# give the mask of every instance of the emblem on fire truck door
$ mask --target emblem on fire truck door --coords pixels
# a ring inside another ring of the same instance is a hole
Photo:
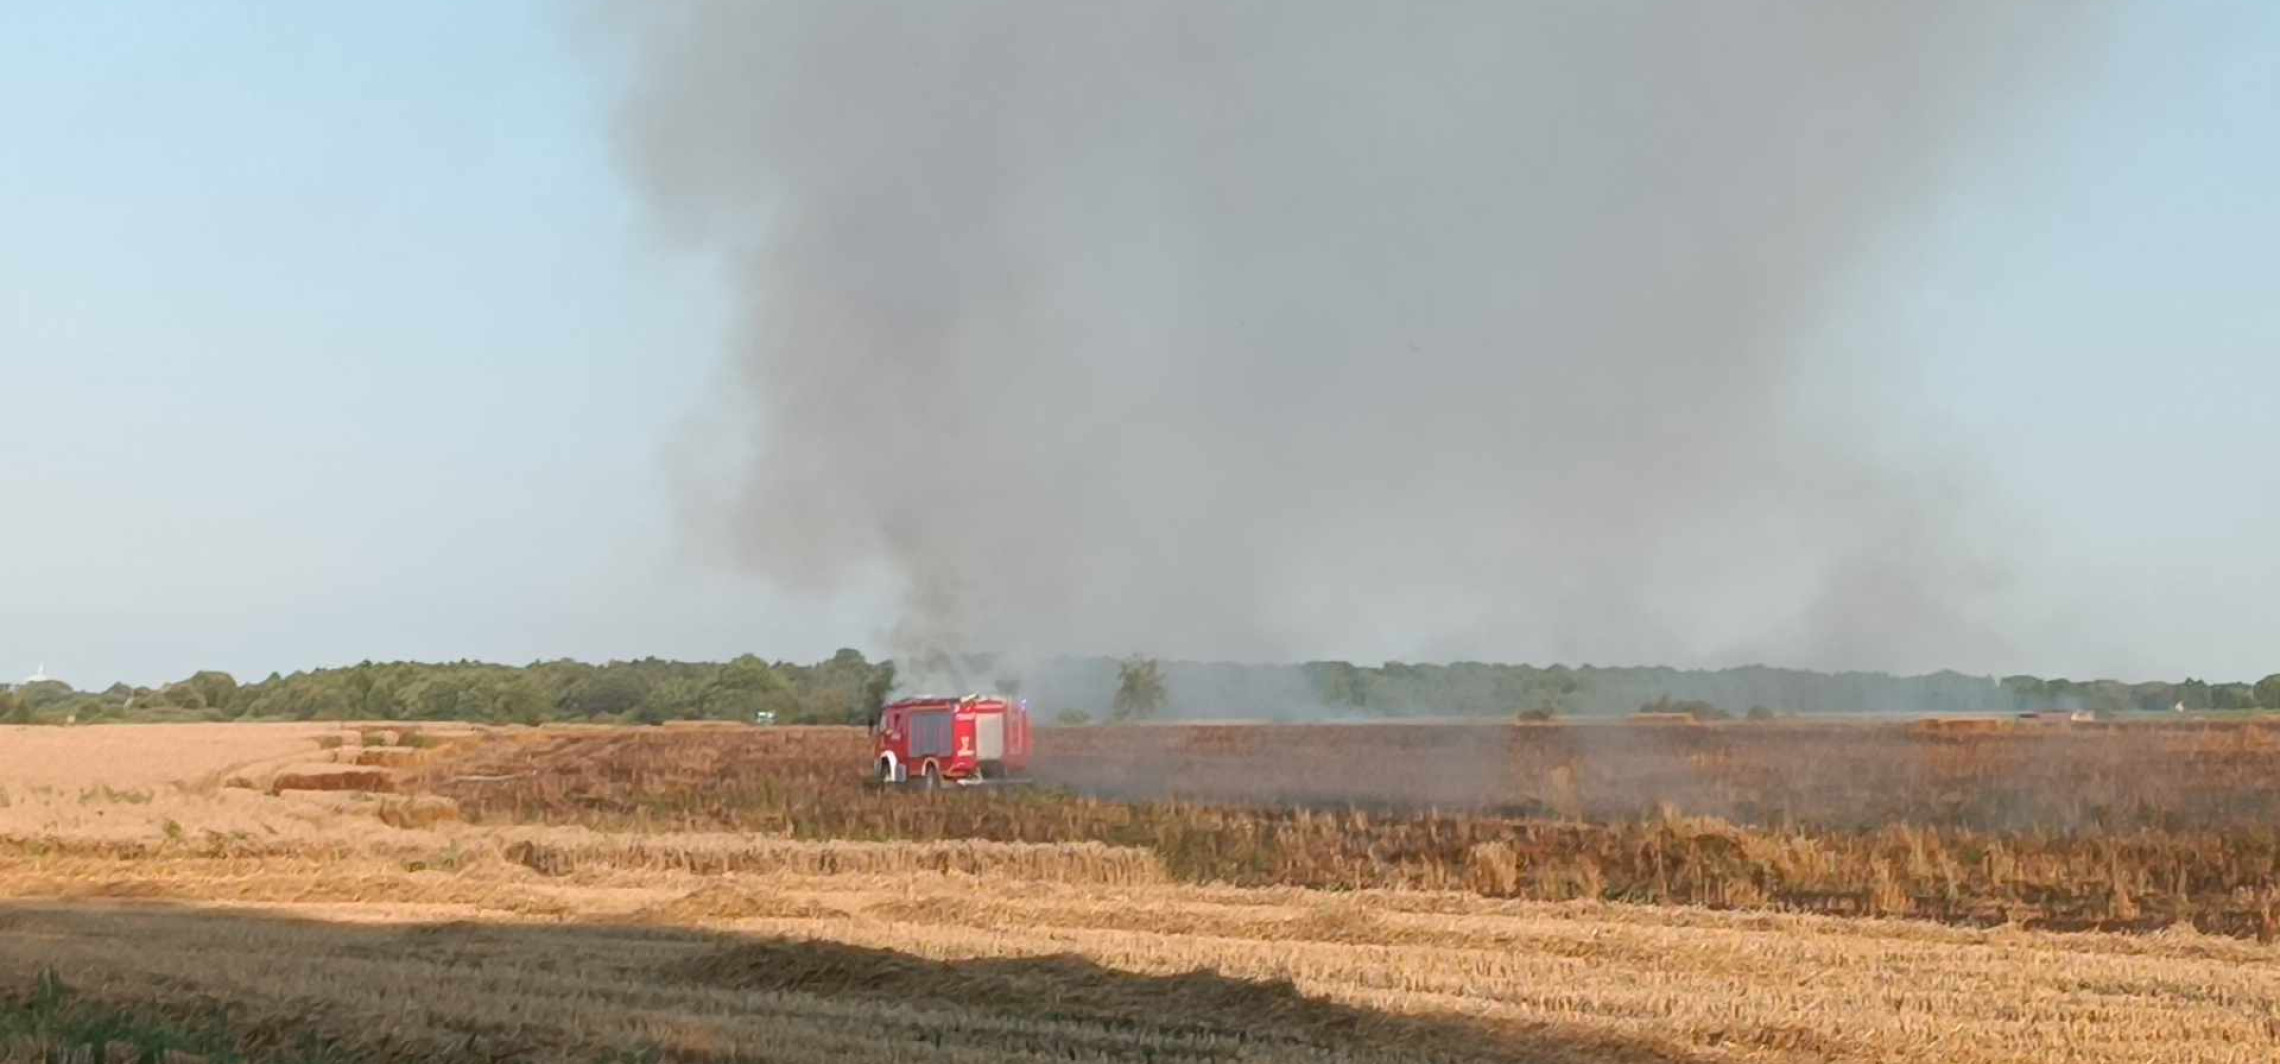
[[[960,736],[957,755],[963,757],[969,757],[974,755],[973,740],[972,735]]]

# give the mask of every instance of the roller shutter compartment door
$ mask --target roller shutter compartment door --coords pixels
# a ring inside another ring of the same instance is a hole
[[[915,715],[912,719],[911,738],[911,750],[913,758],[949,756],[953,751],[953,724],[951,716],[945,713]]]
[[[1001,714],[978,714],[975,719],[977,757],[984,761],[999,761],[1005,757],[1005,716]]]

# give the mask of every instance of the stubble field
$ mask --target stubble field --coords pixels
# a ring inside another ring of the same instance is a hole
[[[724,728],[425,729],[222,726],[1,731],[0,1056],[33,1060],[100,1047],[185,1060],[830,1060],[2267,1061],[2280,1056],[2280,950],[2269,944],[2275,859],[2270,829],[2280,751],[2258,727],[1938,732],[1849,725],[1078,729],[1040,735],[1053,788],[989,794],[885,794],[866,784],[860,730]]]

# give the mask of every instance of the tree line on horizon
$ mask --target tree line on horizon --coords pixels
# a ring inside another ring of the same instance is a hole
[[[2100,712],[2280,710],[2280,673],[2253,683],[2079,681],[2018,675],[1998,679],[1945,672],[1920,676],[1816,672],[1755,666],[1715,670],[1632,667],[1317,662],[1295,665],[1248,665],[1072,656],[1017,670],[989,655],[964,655],[958,664],[966,675],[997,677],[988,686],[1030,699],[1041,720],[1062,722],[1174,720],[1447,717],[1540,719],[1618,716],[1642,711],[1753,717],[1807,713],[2002,713],[2048,710]],[[821,662],[803,664],[744,655],[725,662],[682,662],[651,658],[595,664],[560,659],[516,666],[467,661],[440,663],[392,662],[303,671],[242,684],[226,672],[208,670],[156,688],[119,684],[91,693],[54,680],[0,689],[0,723],[49,724],[101,722],[379,720],[517,723],[578,722],[656,724],[674,720],[771,721],[790,724],[864,724],[896,690],[896,665],[845,648]]]
[[[2077,680],[2019,675],[1997,678],[1946,671],[1912,677],[1870,672],[1829,673],[1759,666],[1694,671],[1665,667],[1520,666],[1471,663],[1420,665],[1393,663],[1370,670],[1336,661],[1304,665],[1329,704],[1394,715],[1435,713],[1441,706],[1462,707],[1459,715],[1480,715],[1495,705],[1526,716],[1605,716],[1675,708],[1726,715],[1843,713],[1932,714],[2085,711],[2107,715],[2136,712],[2280,709],[2280,673],[2255,682]]]
[[[467,661],[445,663],[375,662],[279,675],[242,685],[226,672],[205,671],[157,688],[115,684],[102,692],[80,692],[57,680],[0,691],[0,723],[365,720],[518,723],[578,722],[660,724],[670,720],[752,720],[764,713],[780,724],[862,722],[894,685],[892,662],[870,662],[857,650],[845,649],[818,663],[771,662],[751,654],[720,663],[677,662],[651,658],[594,665],[563,659],[516,666]]]

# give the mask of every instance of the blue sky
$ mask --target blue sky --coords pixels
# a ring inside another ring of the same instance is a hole
[[[8,401],[0,422],[0,668],[48,668],[81,684],[154,680],[208,663],[250,674],[365,658],[719,656],[754,648],[803,657],[868,633],[808,604],[779,608],[734,575],[705,567],[678,544],[661,462],[675,431],[719,364],[721,305],[710,270],[644,237],[646,225],[609,163],[607,86],[573,23],[541,4],[317,6],[130,4],[12,8],[0,53],[8,141],[0,174],[0,359]]]
[[[2017,117],[1971,152],[1939,198],[1891,228],[1844,309],[1850,335],[1916,370],[1902,383],[1932,440],[1994,484],[2026,547],[2017,559],[2021,667],[2046,673],[2250,676],[2280,670],[2280,428],[2265,410],[2280,387],[2280,273],[2271,265],[2280,219],[2280,7],[2246,1],[2126,5],[2085,78],[2056,105]]]
[[[875,648],[891,618],[879,594],[790,599],[707,560],[674,520],[668,456],[721,373],[730,307],[718,265],[661,238],[612,158],[613,72],[590,24],[554,4],[12,4],[0,18],[0,602],[0,673],[47,669],[87,687],[223,667],[244,676],[373,658],[814,657],[847,643]],[[2086,80],[2060,102],[2000,124],[1850,272],[1820,340],[1891,355],[1876,400],[1908,415],[1888,446],[1939,452],[1998,490],[2004,538],[2033,545],[2008,565],[2019,636],[2000,660],[1955,664],[1988,671],[2251,678],[2280,669],[2280,425],[2269,411],[2280,390],[2280,81],[2280,6],[2244,2],[2131,5]]]

